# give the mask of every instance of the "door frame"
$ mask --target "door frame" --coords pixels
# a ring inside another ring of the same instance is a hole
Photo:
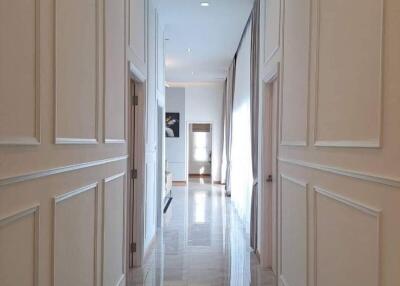
[[[145,109],[146,103],[147,83],[146,79],[140,71],[134,66],[132,62],[128,62],[128,79],[127,83],[128,87],[128,133],[127,147],[129,156],[127,163],[128,177],[127,175],[128,197],[128,209],[126,249],[127,253],[127,266],[130,268],[142,265],[144,254],[144,200],[145,184],[144,180],[145,176]],[[135,124],[134,133],[134,137],[132,132],[133,126],[132,107],[134,106],[135,110],[135,116],[134,120]],[[137,173],[137,178],[133,180],[131,171],[136,169]],[[136,243],[136,252],[131,251],[132,243]],[[138,96],[137,105],[134,105],[134,100],[133,96]],[[134,148],[130,148],[133,144]]]
[[[185,162],[186,180],[188,184],[189,182],[189,141],[190,125],[193,124],[210,124],[211,128],[211,150],[212,154],[211,163],[211,184],[215,183],[214,182],[214,174],[213,176],[214,168],[215,164],[213,159],[214,155],[214,147],[213,149],[215,135],[214,126],[214,122],[212,121],[200,121],[194,120],[192,121],[186,121],[186,125],[185,127],[186,131],[185,154],[186,159]]]
[[[278,175],[279,171],[278,167],[279,161],[280,116],[281,112],[280,107],[280,99],[281,85],[280,74],[281,70],[279,61],[268,70],[264,75],[260,84],[262,86],[260,99],[259,132],[259,156],[260,160],[258,177],[259,177],[259,200],[261,204],[259,210],[259,229],[263,238],[260,247],[261,252],[259,253],[262,266],[267,267],[272,269],[275,275],[278,275],[279,248],[278,244],[279,240],[278,207],[278,193],[279,185]],[[272,193],[272,203],[269,205],[273,208],[269,210],[266,201],[265,186],[267,178],[267,165],[265,159],[265,139],[270,136],[271,147],[276,146],[275,155],[272,151],[274,158],[272,164],[272,172],[273,178]],[[277,85],[276,104],[270,110],[272,113],[270,117],[275,116],[274,120],[271,124],[275,121],[275,135],[275,142],[272,141],[272,132],[265,135],[266,116],[270,114],[266,108],[267,102],[274,103],[266,96],[275,96],[266,92],[275,81]],[[266,214],[272,213],[272,224],[268,230],[268,222]],[[268,231],[273,231],[269,236]]]
[[[165,187],[165,173],[166,169],[165,162],[165,118],[165,96],[157,92],[157,115],[158,119],[157,126],[157,226],[160,230],[163,226],[164,193]]]

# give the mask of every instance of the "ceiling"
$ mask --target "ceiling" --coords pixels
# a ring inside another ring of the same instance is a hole
[[[204,82],[224,80],[229,66],[237,49],[243,31],[252,8],[253,0],[203,0],[209,3],[209,7],[201,7],[202,0],[160,0],[158,6],[161,19],[165,25],[166,65],[166,80],[171,83],[188,82]]]

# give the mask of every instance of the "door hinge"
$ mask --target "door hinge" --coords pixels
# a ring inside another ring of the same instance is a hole
[[[137,96],[132,96],[132,105],[137,106],[138,106],[139,102],[139,97]]]
[[[131,243],[130,248],[131,253],[135,253],[136,251],[136,243]]]
[[[137,169],[132,169],[131,172],[131,178],[133,179],[137,179],[138,175],[138,173]]]

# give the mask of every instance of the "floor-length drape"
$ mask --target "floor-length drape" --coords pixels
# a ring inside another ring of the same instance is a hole
[[[233,105],[233,101],[235,85],[236,61],[236,57],[232,63],[229,69],[227,78],[226,83],[226,89],[224,103],[224,145],[223,150],[224,148],[224,153],[225,163],[222,164],[226,167],[221,171],[225,172],[226,195],[230,196],[231,192],[231,180],[230,176],[231,168],[231,157],[232,135],[232,127]]]
[[[223,103],[222,118],[223,125],[222,132],[222,147],[221,166],[221,184],[226,184],[226,111],[227,91],[227,78],[224,83]]]
[[[257,249],[258,215],[258,129],[259,107],[259,45],[260,41],[259,37],[260,23],[260,0],[255,0],[255,1],[252,13],[251,40],[251,90],[250,94],[251,98],[251,142],[253,185],[251,203],[250,239],[251,247],[255,250]]]

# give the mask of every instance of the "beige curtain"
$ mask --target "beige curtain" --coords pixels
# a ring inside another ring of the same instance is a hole
[[[229,69],[227,77],[226,84],[224,100],[224,112],[223,110],[224,118],[224,130],[223,153],[223,166],[221,172],[225,174],[225,180],[222,182],[225,183],[226,193],[227,196],[230,196],[231,192],[231,182],[230,178],[231,162],[231,156],[232,134],[232,123],[233,105],[233,101],[235,84],[236,62],[236,56]]]
[[[251,207],[250,236],[250,244],[253,249],[257,251],[258,215],[258,129],[259,107],[259,60],[260,28],[260,0],[255,0],[255,1],[252,13],[251,42],[251,90],[250,94],[251,100],[251,136],[252,158],[253,188],[252,190]]]

